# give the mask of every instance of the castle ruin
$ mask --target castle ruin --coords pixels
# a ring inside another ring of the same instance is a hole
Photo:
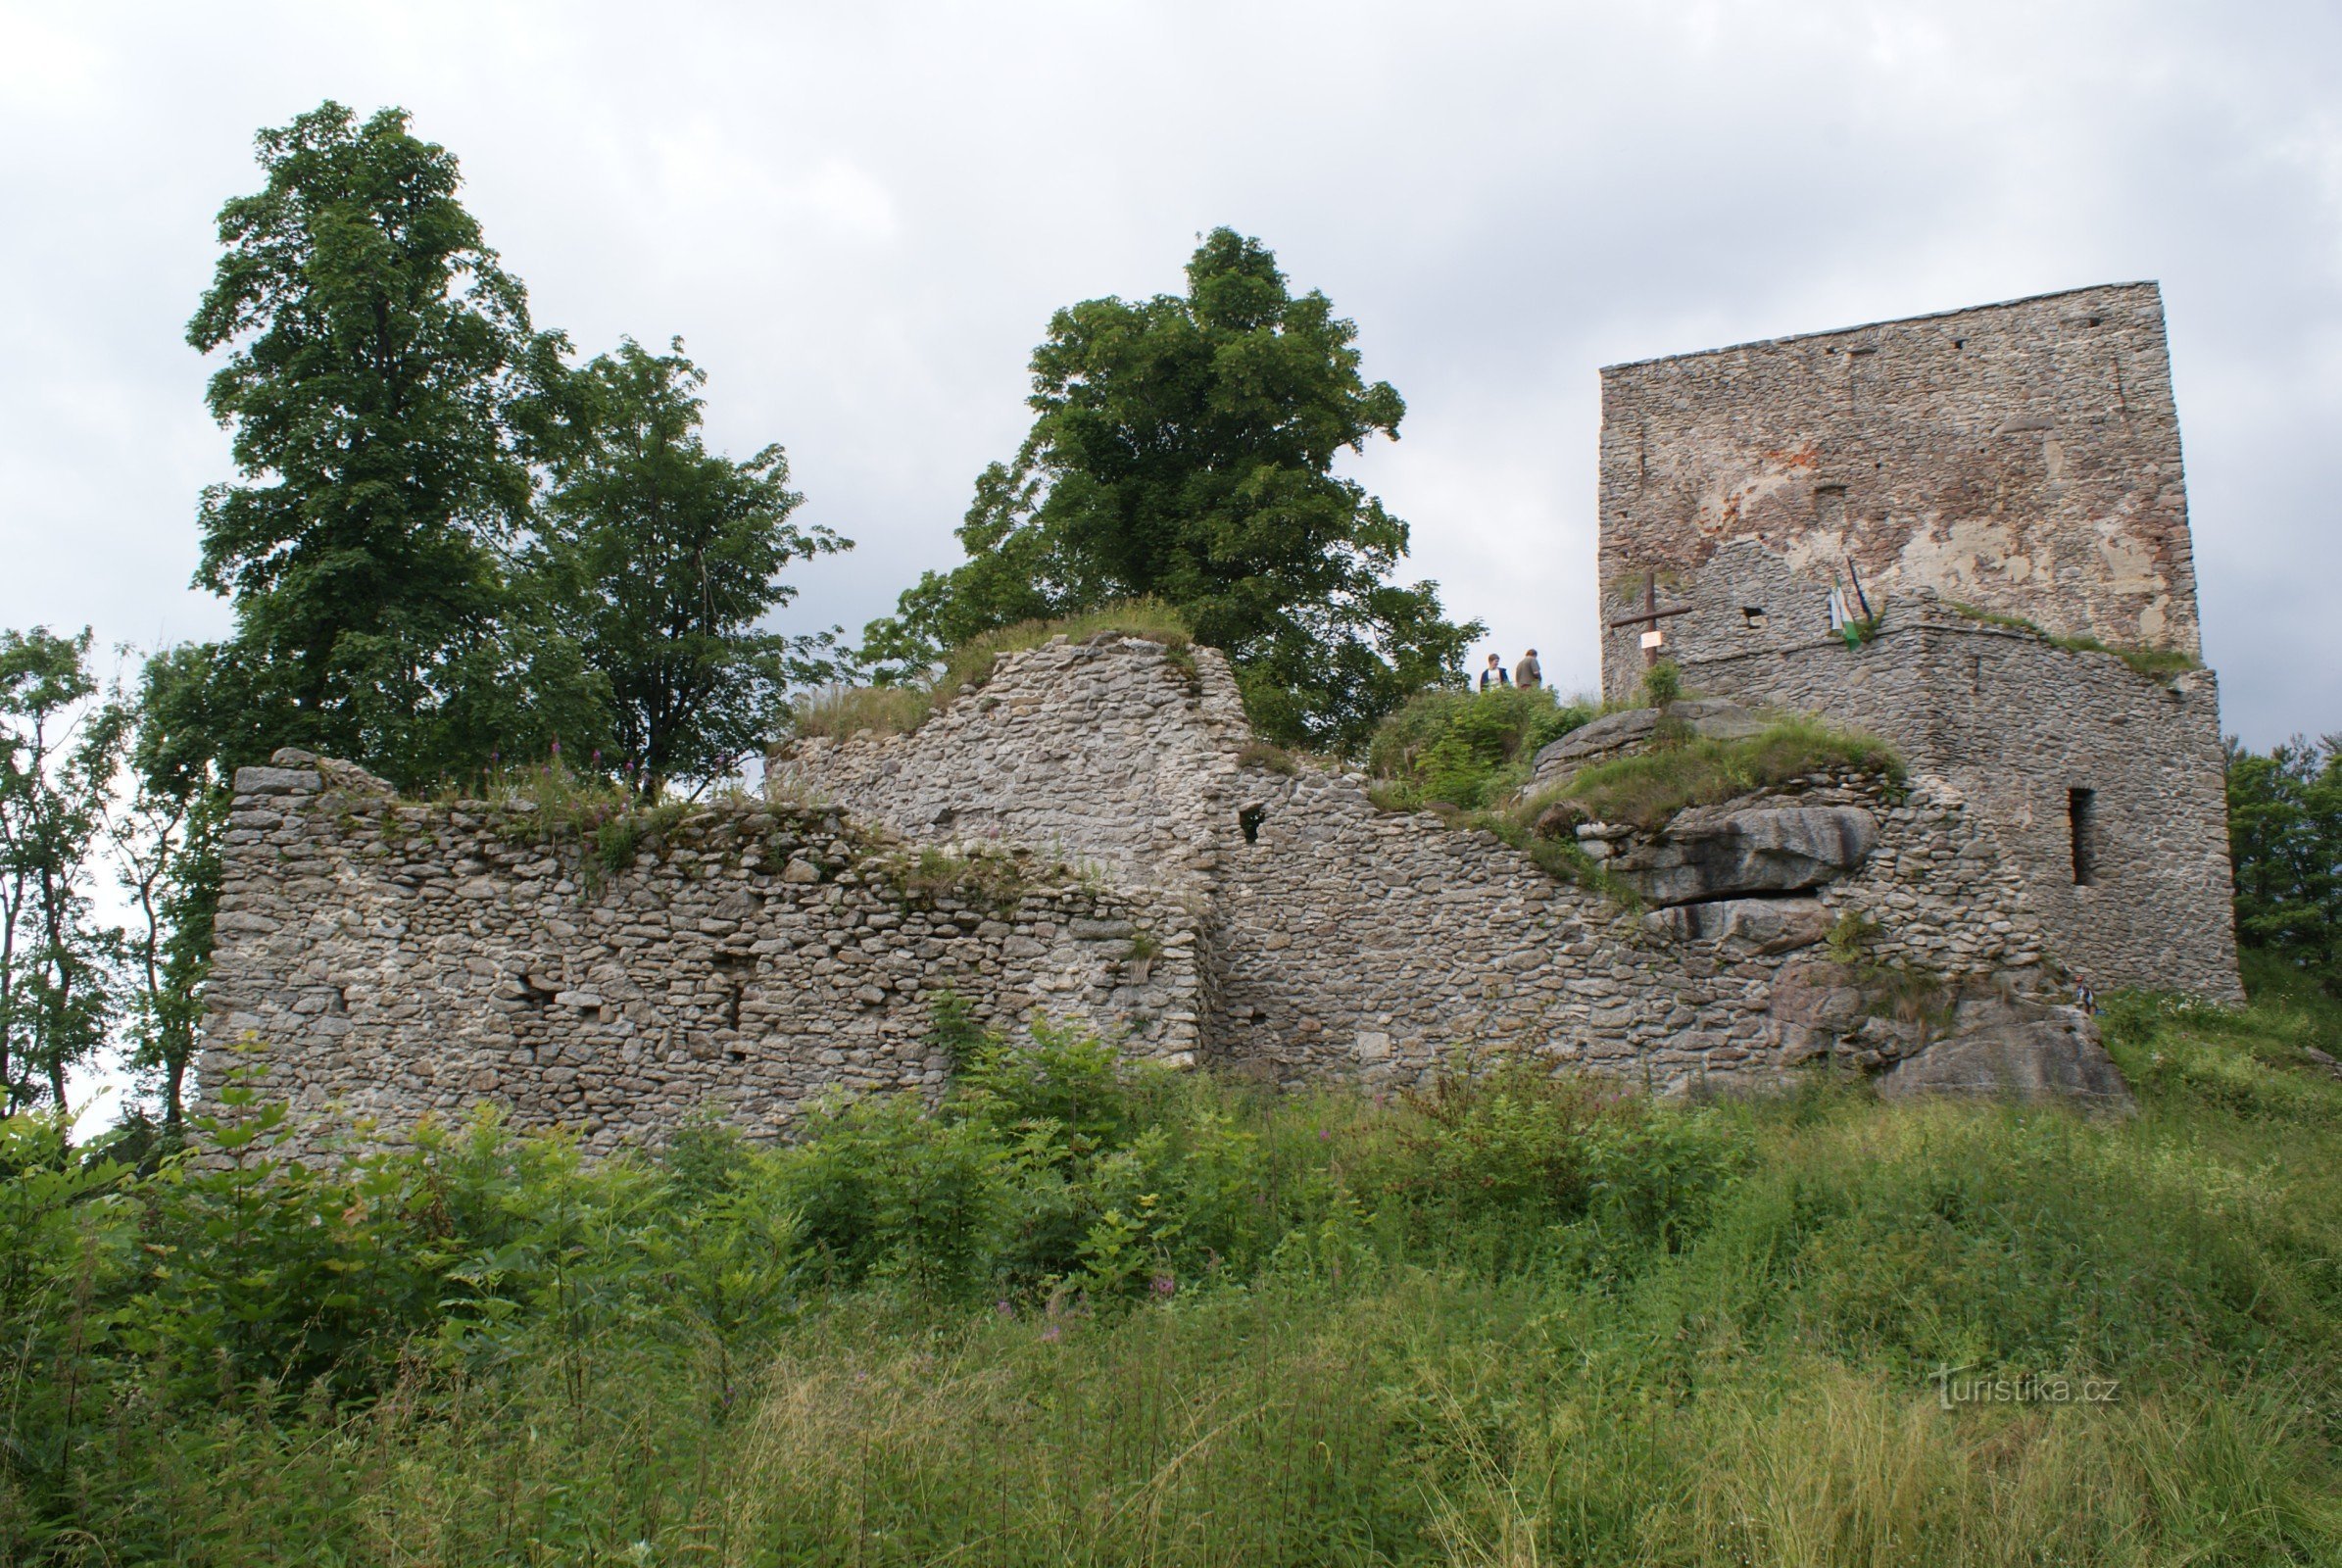
[[[1656,651],[1678,662],[1688,688],[1815,712],[1886,736],[1920,768],[1953,781],[1993,829],[2067,964],[2095,987],[2160,987],[2238,1001],[2217,681],[2203,666],[2178,431],[2158,288],[2139,282],[1605,368],[1599,500],[1605,693],[1627,696]]]
[[[1901,749],[1908,777],[1832,767],[1644,829],[1590,821],[1569,829],[1639,901],[1555,878],[1496,836],[1377,807],[1361,774],[1295,765],[1253,741],[1224,659],[1111,633],[1003,655],[910,733],[803,739],[775,750],[769,800],[721,802],[617,842],[588,838],[528,801],[412,804],[351,766],[291,752],[237,776],[202,1077],[207,1092],[252,1043],[267,1092],[398,1125],[490,1102],[526,1123],[577,1126],[592,1150],[657,1140],[693,1107],[715,1106],[756,1137],[785,1137],[826,1093],[940,1085],[949,1068],[932,1036],[942,994],[1002,1030],[1038,1014],[1108,1032],[1136,1056],[1298,1082],[1417,1083],[1463,1052],[1510,1051],[1677,1093],[1776,1084],[1815,1061],[1872,1074],[1882,1092],[2051,1093],[2105,1106],[2128,1102],[2073,982],[2236,995],[2215,685],[2201,668],[2175,426],[2155,290],[2133,285],[1605,370],[1601,511],[1605,688],[1624,698],[1662,653],[1700,697],[1676,708],[1690,728],[1729,735],[1782,708],[1876,731]],[[1649,710],[1625,710],[1566,737],[1537,759],[1539,783],[1662,739]],[[1922,1006],[1880,1006],[1878,975],[1925,976]],[[2144,672],[2084,640],[2168,656]]]

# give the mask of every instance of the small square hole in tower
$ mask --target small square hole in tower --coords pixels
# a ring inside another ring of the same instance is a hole
[[[2093,886],[2097,880],[2098,856],[2095,791],[2087,788],[2071,788],[2068,793],[2069,821],[2072,857],[2073,883],[2077,886]]]
[[[1768,623],[1767,612],[1763,606],[1743,606],[1743,613],[1746,626],[1752,629],[1764,629]]]

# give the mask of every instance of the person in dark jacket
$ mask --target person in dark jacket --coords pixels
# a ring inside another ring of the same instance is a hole
[[[1481,673],[1479,683],[1480,690],[1484,692],[1495,687],[1501,687],[1510,685],[1510,678],[1497,654],[1489,654],[1488,661],[1488,665]]]

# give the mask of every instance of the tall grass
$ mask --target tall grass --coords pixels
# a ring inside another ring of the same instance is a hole
[[[562,1145],[477,1126],[418,1156],[378,1156],[298,1181],[265,1163],[265,1130],[207,1167],[138,1179],[67,1158],[32,1123],[12,1123],[1,1240],[0,1562],[670,1563],[2249,1564],[2342,1560],[2342,1090],[2300,1048],[2341,1049],[2329,1004],[2300,976],[2263,975],[2264,999],[2242,1014],[2125,996],[2109,1008],[2109,1044],[2140,1092],[2141,1115],[2115,1123],[2040,1108],[1878,1103],[1857,1085],[1821,1077],[1785,1100],[1672,1108],[1507,1066],[1387,1102],[1337,1090],[1283,1097],[1206,1077],[1128,1073],[1097,1042],[1051,1033],[1012,1046],[938,1020],[965,1069],[941,1107],[882,1099],[833,1108],[796,1151],[756,1151],[698,1122],[662,1156],[580,1166]],[[2110,1399],[1944,1403],[1944,1369],[2096,1379]]]
[[[1170,604],[1143,597],[1061,618],[1023,622],[981,635],[947,653],[940,666],[922,681],[891,686],[826,688],[804,696],[792,708],[792,727],[799,736],[844,736],[862,731],[884,735],[913,732],[967,686],[981,686],[1000,655],[1039,647],[1061,635],[1074,643],[1108,631],[1164,644],[1177,662],[1192,669],[1193,635],[1184,617]]]

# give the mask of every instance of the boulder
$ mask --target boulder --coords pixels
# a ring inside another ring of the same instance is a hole
[[[312,793],[319,790],[321,781],[318,773],[313,769],[249,765],[237,768],[232,779],[232,790],[236,795]]]
[[[1895,1063],[1877,1078],[1878,1092],[1886,1100],[1940,1095],[2038,1102],[2068,1100],[2088,1108],[2129,1115],[2136,1102],[2099,1039],[2094,1019],[2081,1008],[2013,1000],[1984,999],[1959,1004],[1951,1031]]]
[[[1761,954],[1786,953],[1824,940],[1831,926],[1831,916],[1819,900],[1804,897],[1733,899],[1671,906],[1650,911],[1642,920],[1646,930],[1677,940],[1732,942]]]
[[[1892,1100],[1938,1094],[1982,1098],[2072,1102],[2088,1108],[2127,1113],[2135,1107],[2128,1089],[2099,1041],[2093,1017],[2079,1008],[2023,994],[2004,976],[1933,981],[1825,959],[1787,964],[1776,978],[1771,1008],[1776,1047],[1782,1066],[1823,1058],[1871,1072],[1879,1095]]]
[[[1710,902],[1757,894],[1805,892],[1859,868],[1878,842],[1878,823],[1867,809],[1852,806],[1703,808],[1680,813],[1655,840],[1639,841],[1608,858],[1604,864],[1651,904],[1666,906]]]

